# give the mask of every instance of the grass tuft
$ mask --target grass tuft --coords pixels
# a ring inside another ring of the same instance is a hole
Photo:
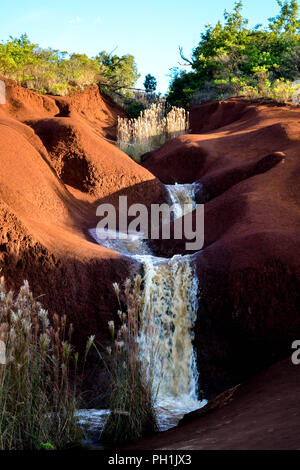
[[[118,314],[120,321],[120,327],[116,328],[114,322],[109,322],[108,326],[112,339],[112,344],[107,349],[108,358],[106,363],[111,379],[111,385],[109,405],[111,412],[106,422],[102,435],[103,440],[114,444],[118,444],[140,438],[158,430],[155,404],[159,386],[154,385],[154,362],[158,359],[159,345],[158,335],[152,320],[151,309],[145,308],[143,295],[141,289],[141,277],[138,275],[133,282],[126,280],[124,290],[124,304],[121,300],[121,290],[118,284],[114,284],[114,288],[119,301],[120,307]]]
[[[67,318],[54,315],[52,326],[49,320],[47,311],[42,308],[41,304],[34,299],[26,280],[16,297],[6,290],[3,277],[0,281],[0,339],[2,347],[2,352],[0,368],[0,450],[21,450],[60,449],[79,444],[82,437],[81,429],[74,416],[76,409],[76,387],[70,383],[70,364],[78,362],[78,355],[74,353],[71,345],[72,325],[67,328]]]

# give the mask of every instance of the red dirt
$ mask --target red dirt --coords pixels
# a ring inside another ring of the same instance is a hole
[[[7,105],[0,105],[0,208],[1,212],[0,255],[0,266],[9,286],[17,290],[24,279],[28,279],[35,295],[42,296],[42,303],[52,313],[67,314],[70,321],[74,323],[77,345],[81,345],[89,335],[95,333],[99,341],[105,337],[107,330],[107,321],[118,310],[112,286],[112,282],[122,282],[136,268],[129,259],[99,246],[92,241],[86,229],[97,226],[96,207],[101,200],[115,202],[119,194],[128,194],[130,202],[159,202],[164,199],[165,188],[151,173],[141,167],[104,138],[108,126],[115,128],[118,110],[117,106],[110,106],[109,100],[102,97],[96,87],[91,87],[83,93],[76,94],[69,98],[42,96],[21,87],[11,80],[6,80]]]
[[[126,117],[124,110],[115,103],[107,96],[100,94],[97,85],[91,85],[81,92],[77,92],[68,97],[55,97],[55,101],[60,110],[60,114],[61,116],[81,118],[86,122],[86,120],[93,129],[101,135],[111,139],[116,139],[116,124],[117,116]]]
[[[125,117],[125,111],[117,105],[108,97],[101,95],[96,85],[89,86],[82,92],[77,92],[68,97],[64,97],[38,94],[33,91],[23,88],[14,81],[0,77],[6,84],[6,99],[7,103],[5,107],[1,106],[0,115],[10,116],[20,121],[25,122],[29,120],[58,116],[70,117],[73,116],[80,120],[87,121],[91,127],[102,136],[110,138],[115,138],[116,134],[116,121],[118,115]]]
[[[185,417],[179,427],[132,444],[125,450],[179,450],[183,451],[196,450],[299,450],[300,444],[299,434],[300,430],[300,411],[299,406],[300,380],[299,367],[292,365],[290,358],[271,367],[237,388],[230,391],[217,398],[204,408]]]
[[[290,343],[300,335],[300,288],[300,242],[300,187],[299,174],[300,130],[300,108],[296,106],[277,106],[273,104],[250,104],[242,100],[234,100],[204,105],[191,110],[192,128],[206,133],[186,135],[172,141],[150,155],[144,165],[165,183],[190,183],[196,180],[204,186],[198,194],[198,202],[205,201],[205,242],[203,250],[194,254],[199,282],[199,307],[195,343],[198,353],[198,363],[201,374],[200,385],[210,397],[245,379],[251,373],[289,353]],[[161,240],[154,244],[158,253],[184,253],[183,242]],[[225,126],[213,129],[224,120]]]
[[[197,197],[207,202],[205,209],[205,245],[203,250],[194,254],[199,282],[199,306],[195,340],[201,377],[200,387],[211,397],[244,380],[256,371],[288,354],[291,342],[300,335],[299,296],[299,197],[300,107],[251,104],[239,99],[199,106],[191,111],[192,130],[203,133],[183,136],[168,143],[148,156],[143,168],[117,149],[108,139],[114,137],[117,114],[121,111],[93,87],[69,97],[42,96],[21,87],[11,80],[7,80],[7,105],[0,105],[0,208],[1,214],[0,265],[10,287],[17,289],[26,277],[36,296],[42,296],[43,305],[52,313],[66,314],[75,326],[77,346],[82,346],[88,335],[95,333],[101,342],[107,333],[107,321],[118,310],[111,283],[123,280],[137,269],[128,258],[94,244],[87,232],[96,225],[96,206],[101,202],[117,202],[118,195],[127,194],[130,202],[149,204],[163,201],[165,197],[164,183],[200,181],[203,186]],[[158,250],[171,254],[182,251],[182,244],[158,242]]]
[[[153,200],[161,198],[162,185],[157,181],[153,181],[153,175],[138,165],[129,157],[103,138],[86,122],[80,121],[74,117],[56,117],[54,118],[35,121],[30,121],[31,126],[44,144],[48,152],[49,159],[58,176],[64,184],[68,185],[75,189],[90,195],[89,201],[96,201],[110,196],[110,201],[113,195],[118,195],[126,188],[129,204],[147,199],[147,192],[145,194],[145,186],[139,193],[138,184],[150,182]],[[151,203],[151,198],[148,199]]]

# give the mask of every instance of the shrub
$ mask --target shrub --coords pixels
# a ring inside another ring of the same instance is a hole
[[[74,416],[76,408],[76,381],[71,386],[70,377],[70,365],[74,361],[76,371],[78,362],[78,355],[74,353],[71,345],[72,325],[67,329],[67,320],[65,315],[61,318],[54,314],[54,325],[50,325],[47,312],[33,297],[26,280],[15,299],[12,291],[7,292],[3,277],[0,283],[0,339],[5,346],[5,363],[0,364],[0,450],[60,449],[79,443],[81,436],[81,430]],[[90,338],[86,353],[91,345]]]
[[[129,119],[133,119],[138,118],[142,111],[143,112],[145,109],[145,107],[141,102],[137,101],[133,101],[129,103],[125,106],[126,113],[129,118]]]
[[[137,119],[118,118],[118,144],[121,150],[128,154],[136,161],[140,161],[141,155],[158,148],[170,139],[186,133],[189,127],[189,114],[182,108],[173,107],[167,114],[165,104],[160,103],[153,104],[147,109],[142,112]]]
[[[267,71],[270,82],[275,85],[276,80],[282,78],[293,81],[299,78],[300,64],[300,23],[298,18],[299,6],[297,0],[277,0],[280,10],[279,15],[269,19],[266,26],[258,25],[253,28],[248,27],[248,21],[242,14],[243,1],[237,1],[232,12],[224,12],[224,21],[219,21],[213,26],[208,24],[202,33],[200,43],[194,48],[191,59],[184,57],[182,49],[180,49],[180,54],[185,64],[191,67],[189,71],[181,70],[177,67],[172,70],[170,87],[167,98],[170,103],[177,106],[185,106],[194,102],[195,97],[204,101],[237,95],[239,91],[233,80],[248,82],[250,96],[251,94],[266,95],[259,90],[252,90],[257,86],[250,81],[255,80],[258,68]],[[279,100],[286,94],[280,88]],[[208,84],[214,88],[208,90]],[[206,89],[209,93],[205,96]],[[278,96],[276,91],[274,96]]]
[[[0,42],[0,73],[7,77],[15,80],[27,88],[36,90],[42,93],[65,95],[75,90],[81,90],[88,85],[97,84],[105,91],[112,90],[117,90],[122,94],[133,94],[129,89],[133,86],[139,77],[133,55],[126,55],[119,57],[102,51],[97,56],[89,58],[86,54],[67,53],[49,48],[44,49],[31,42],[25,33],[19,38],[10,37],[8,41]]]
[[[282,79],[277,79],[273,84],[271,88],[271,93],[270,97],[275,101],[281,103],[286,103],[292,100],[292,96],[293,96],[296,90],[296,89],[292,84],[290,81],[286,81]]]
[[[256,69],[256,79],[251,81],[250,84],[245,84],[241,86],[240,90],[240,94],[251,100],[260,99],[269,99],[278,103],[282,103],[283,104],[291,101],[293,96],[299,88],[299,85],[294,85],[288,80],[278,79],[273,82],[269,79],[269,73],[264,69]]]
[[[141,291],[141,277],[137,276],[133,283],[127,278],[125,285],[125,308],[118,312],[122,324],[116,332],[114,321],[109,322],[109,327],[112,337],[112,346],[108,347],[108,355],[107,366],[111,379],[111,387],[109,405],[111,412],[105,424],[102,436],[104,440],[116,444],[140,438],[151,432],[157,431],[157,421],[155,407],[155,403],[159,385],[154,386],[154,363],[158,356],[159,348],[159,341],[156,329],[151,320],[151,310],[144,308],[144,300]],[[113,284],[121,308],[121,294],[119,285]]]

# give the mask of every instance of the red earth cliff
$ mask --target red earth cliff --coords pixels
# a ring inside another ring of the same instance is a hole
[[[96,244],[89,235],[88,230],[97,226],[96,208],[102,200],[115,202],[118,195],[127,194],[131,202],[147,203],[164,201],[165,188],[151,173],[134,162],[105,137],[111,137],[115,131],[117,115],[123,112],[107,98],[102,97],[97,87],[91,87],[68,98],[41,95],[21,87],[13,81],[5,79],[7,104],[0,106],[0,267],[9,288],[18,289],[24,279],[28,280],[35,296],[39,297],[50,313],[67,314],[69,321],[74,324],[76,346],[81,348],[90,334],[95,334],[99,342],[107,336],[107,320],[117,314],[117,304],[112,286],[112,282],[122,282],[137,269],[131,260]]]
[[[173,140],[149,155],[142,168],[112,144],[117,116],[121,111],[94,87],[68,97],[44,96],[24,89],[11,80],[6,80],[7,105],[0,105],[0,209],[1,213],[0,266],[9,286],[17,290],[24,279],[28,279],[35,296],[40,296],[44,305],[51,313],[66,314],[74,324],[76,345],[81,346],[91,333],[103,342],[107,333],[107,320],[117,313],[117,304],[111,285],[136,272],[137,267],[129,258],[95,244],[87,232],[97,224],[96,207],[101,201],[116,203],[119,195],[126,194],[131,202],[148,204],[165,201],[164,184],[198,182],[202,185],[197,194],[197,200],[205,202],[205,244],[202,250],[193,254],[199,281],[199,307],[195,339],[200,374],[200,386],[209,398],[242,381],[258,370],[288,354],[292,340],[300,337],[299,292],[299,193],[300,107],[253,103],[238,99],[204,105],[191,110],[192,133]],[[164,254],[185,253],[182,243],[157,241],[156,250]]]
[[[204,221],[205,240],[203,250],[193,254],[199,281],[199,306],[195,342],[198,354],[198,364],[200,372],[200,386],[210,397],[243,380],[252,373],[290,353],[291,342],[300,336],[300,301],[299,297],[300,263],[300,177],[299,163],[300,145],[300,108],[296,106],[278,106],[274,104],[250,103],[239,98],[223,102],[211,103],[196,107],[191,110],[191,121],[192,133],[173,140],[148,156],[143,165],[166,184],[201,182],[197,196],[198,202],[206,202]],[[160,240],[153,245],[158,253],[185,253],[183,242]]]

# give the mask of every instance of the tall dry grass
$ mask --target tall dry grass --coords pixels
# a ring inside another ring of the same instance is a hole
[[[121,298],[122,293],[118,284],[114,284],[114,288],[119,301],[120,308],[118,312],[121,325],[117,330],[113,321],[109,322],[109,327],[112,338],[112,345],[108,347],[108,359],[106,363],[111,379],[111,385],[109,407],[111,412],[106,422],[102,435],[103,440],[116,444],[140,438],[158,430],[155,403],[159,387],[154,384],[154,364],[159,354],[159,338],[153,322],[151,309],[145,309],[143,295],[141,289],[141,277],[137,276],[133,282],[126,280],[124,291],[124,303]],[[120,309],[122,304],[124,308]]]
[[[147,109],[142,112],[138,118],[134,119],[130,119],[118,117],[118,147],[136,161],[140,163],[140,157],[147,152],[157,149],[168,140],[176,137],[187,132],[189,128],[189,113],[182,108],[173,107],[167,114],[165,104],[164,103],[153,104]]]
[[[70,384],[70,367],[73,362],[76,371],[78,364],[78,354],[74,352],[71,345],[72,325],[67,328],[67,318],[54,315],[53,325],[50,324],[47,311],[43,309],[40,303],[34,299],[26,280],[16,297],[6,290],[3,277],[0,283],[0,336],[2,351],[0,370],[0,450],[62,449],[72,445],[78,444],[82,436],[80,427],[74,416],[76,409],[76,380]],[[93,339],[91,338],[87,344],[86,355],[91,346]]]

